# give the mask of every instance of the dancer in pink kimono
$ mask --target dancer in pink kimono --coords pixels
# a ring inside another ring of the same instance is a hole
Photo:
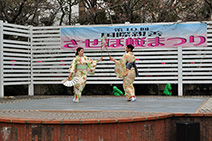
[[[123,57],[119,60],[120,61],[116,60],[109,55],[109,58],[113,61],[115,62],[115,71],[118,78],[123,78],[123,86],[127,100],[130,101],[134,102],[136,99],[135,94],[135,90],[133,84],[135,77],[139,75],[138,74],[137,68],[135,62],[136,61],[135,57],[133,53],[134,46],[130,45],[127,45],[126,50],[127,53],[123,55]]]
[[[100,61],[104,58],[102,57],[97,60],[93,60],[85,56],[84,55],[84,49],[80,47],[76,49],[76,56],[75,56],[69,69],[69,78],[78,77],[79,79],[77,83],[74,87],[74,97],[73,101],[77,103],[80,102],[81,95],[84,88],[86,84],[86,79],[88,74],[94,74],[96,65],[98,64],[96,63]]]

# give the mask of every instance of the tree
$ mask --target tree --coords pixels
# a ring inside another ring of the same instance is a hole
[[[106,4],[107,6],[106,10],[107,9],[110,9],[110,11],[113,11],[111,16],[115,24],[116,23],[122,23],[126,22],[135,23],[139,22],[140,24],[141,20],[142,12],[145,11],[146,7],[145,6],[147,2],[147,0],[108,0]]]
[[[205,7],[205,3],[204,0],[148,0],[103,0],[99,2],[96,0],[82,0],[86,9],[87,23],[91,24],[108,23],[122,23],[126,22],[135,23],[142,23],[165,22],[174,22],[178,20],[187,21],[200,21],[207,20],[207,15],[208,11]],[[102,18],[99,14],[103,15],[103,12],[106,18]]]
[[[210,18],[208,19],[212,20],[212,0],[204,0],[206,4],[204,11],[206,15],[205,17]]]
[[[93,0],[81,0],[82,5],[85,9],[85,14],[87,15],[79,15],[82,16],[81,19],[86,19],[86,21],[81,21],[81,23],[85,22],[87,24],[101,24],[108,23],[105,12],[105,11],[106,10],[101,7],[100,6],[105,3],[103,1]]]
[[[11,23],[24,25],[28,25],[28,24],[36,26],[39,25],[52,25],[54,22],[55,17],[58,12],[58,7],[54,6],[54,4],[50,4],[52,3],[47,1],[49,0],[0,0],[0,20],[7,21],[5,22]]]
[[[75,22],[73,20],[75,17],[72,16],[72,12],[73,6],[74,6],[78,5],[80,0],[57,0],[58,4],[59,2],[61,13],[62,11],[62,16],[61,14],[59,25],[62,25],[65,21],[66,25],[69,24],[67,25],[75,24]],[[77,16],[79,16],[78,14]],[[67,17],[69,18],[66,18]]]
[[[0,20],[6,21],[10,23],[39,26],[43,25],[47,26],[54,25],[72,25],[77,23],[84,24],[115,24],[128,22],[133,23],[142,23],[165,22],[174,22],[178,20],[187,21],[199,21],[210,20],[212,16],[212,0],[50,0],[0,0]],[[79,6],[79,10],[78,14],[74,15],[72,9],[73,11],[74,6]]]
[[[0,0],[1,18],[2,20],[7,21],[10,23],[14,23],[17,22],[18,17],[20,16],[24,8],[24,7],[26,0],[19,0],[15,1],[9,0],[8,1]]]

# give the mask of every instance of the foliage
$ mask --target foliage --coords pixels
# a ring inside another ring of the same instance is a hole
[[[29,25],[40,26],[44,25],[46,26],[50,26],[58,22],[58,17],[60,18],[59,21],[60,20],[59,24],[62,25],[64,16],[68,15],[70,19],[66,20],[69,21],[66,23],[70,24],[71,20],[70,21],[71,17],[69,13],[71,12],[72,6],[78,3],[78,0],[75,0],[73,3],[72,0],[52,0],[54,1],[46,0],[0,0],[0,20],[2,20],[6,22],[11,23],[22,25]],[[59,15],[62,13],[62,16]],[[68,9],[67,7],[68,4]]]
[[[73,25],[77,23],[84,24],[115,24],[128,22],[133,23],[142,23],[165,22],[175,22],[181,19],[183,22],[190,21],[206,21],[211,19],[212,0],[0,0],[0,19],[9,23],[13,23],[17,24],[26,25],[42,26],[43,25],[47,26],[54,25]],[[79,7],[79,11],[73,11],[77,5]]]
[[[79,21],[75,19],[78,19],[78,15],[72,15],[72,11],[73,7],[79,4],[80,0],[57,0],[58,4],[59,4],[60,10],[62,14],[62,15],[57,17],[59,17],[59,25],[63,25],[63,24],[67,25],[71,25],[76,23]],[[77,18],[75,17],[73,16],[77,16]]]
[[[47,9],[49,8],[49,3],[45,0],[0,0],[0,19],[9,23],[12,23],[26,25],[26,24],[37,25],[38,23],[38,17],[41,16],[42,12]]]

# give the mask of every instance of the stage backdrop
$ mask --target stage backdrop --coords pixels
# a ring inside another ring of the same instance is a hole
[[[203,23],[182,23],[180,24],[164,24],[158,25],[160,24],[154,25],[133,25],[125,26],[127,25],[119,26],[105,26],[71,27],[61,28],[61,49],[74,49],[78,47],[82,47],[88,49],[100,49],[103,45],[109,48],[125,48],[127,44],[133,44],[137,48],[144,48],[149,47],[153,48],[158,47],[188,47],[203,46],[207,46],[207,24]]]

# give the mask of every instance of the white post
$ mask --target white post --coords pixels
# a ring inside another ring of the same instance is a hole
[[[3,69],[3,21],[0,21],[0,97],[4,97],[4,84]]]
[[[33,60],[33,55],[32,50],[33,44],[32,46],[33,32],[33,26],[29,26],[30,34],[30,42],[29,40],[30,44],[30,55],[31,53],[30,57],[31,55],[30,60],[30,77],[31,75],[30,80],[30,84],[28,86],[28,95],[33,96],[34,95],[34,91],[33,76],[33,64],[32,66]]]
[[[182,72],[182,47],[178,47],[178,96],[183,96],[183,88],[182,75],[183,75]]]

